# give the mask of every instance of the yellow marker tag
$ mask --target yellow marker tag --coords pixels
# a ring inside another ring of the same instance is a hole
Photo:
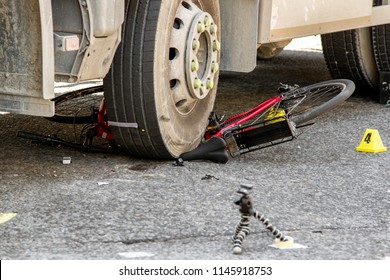
[[[16,216],[18,214],[14,213],[0,213],[0,224],[4,223],[10,220]]]
[[[374,153],[383,152],[387,151],[387,146],[386,148],[383,144],[380,136],[378,130],[372,129],[367,129],[361,141],[359,146],[355,148],[357,151],[362,152]]]
[[[270,111],[267,117],[265,118],[266,124],[267,125],[283,121],[285,120],[286,113],[284,109],[278,109],[275,114],[275,110],[273,106]]]

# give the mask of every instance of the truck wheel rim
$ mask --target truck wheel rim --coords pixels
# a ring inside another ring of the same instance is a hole
[[[178,6],[172,30],[169,54],[169,59],[171,99],[177,111],[182,115],[190,114],[197,104],[199,100],[206,98],[214,88],[216,75],[219,69],[218,61],[220,49],[220,43],[218,40],[218,27],[209,13],[203,11],[191,2],[184,1]]]

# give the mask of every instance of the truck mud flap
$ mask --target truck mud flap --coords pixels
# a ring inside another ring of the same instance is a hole
[[[18,1],[0,0],[0,76],[0,111],[12,112],[23,114],[45,116],[50,116],[54,115],[54,104],[50,99],[54,98],[54,64],[53,33],[51,0],[40,0]]]
[[[245,72],[249,72],[253,71],[257,64],[257,33],[259,4],[259,0],[220,0],[220,5],[222,25],[222,39],[221,62],[221,70],[226,71]]]

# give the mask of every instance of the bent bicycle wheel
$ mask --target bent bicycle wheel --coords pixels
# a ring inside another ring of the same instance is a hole
[[[94,110],[98,110],[103,99],[103,89],[102,85],[97,85],[95,86],[89,87],[76,90],[63,94],[52,100],[55,102],[55,116],[47,118],[48,120],[59,123],[72,124],[89,124],[95,122],[94,115]]]
[[[293,122],[297,125],[301,125],[308,122],[341,104],[343,102],[352,95],[355,89],[355,85],[352,81],[344,79],[339,79],[337,80],[331,80],[310,85],[292,90],[286,93],[284,99],[281,104],[282,107]]]

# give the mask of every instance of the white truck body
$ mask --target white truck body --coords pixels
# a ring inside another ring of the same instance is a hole
[[[256,65],[256,50],[258,45],[274,42],[288,41],[294,38],[315,35],[390,23],[390,6],[386,5],[374,7],[371,0],[349,0],[343,1],[331,0],[221,0],[223,36],[222,69],[227,71],[250,72]]]

